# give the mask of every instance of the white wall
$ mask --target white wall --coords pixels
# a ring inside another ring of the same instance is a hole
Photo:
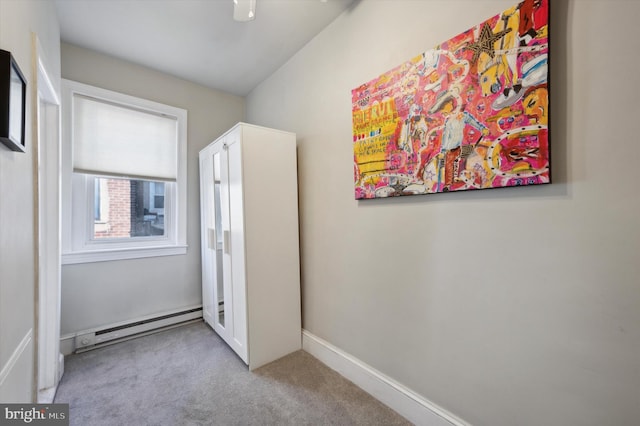
[[[356,202],[353,195],[353,164],[350,90],[514,4],[515,0],[361,0],[355,4],[247,97],[247,121],[298,133],[303,316],[303,328],[342,349],[474,425],[636,425],[640,416],[640,209],[636,174],[638,102],[637,75],[640,41],[636,33],[640,2],[620,0],[552,1],[551,19],[552,185],[421,196]]]
[[[217,91],[136,65],[75,46],[62,43],[62,74],[64,78],[186,109],[188,113],[188,207],[187,242],[189,246],[187,255],[107,262],[66,265],[62,267],[62,307],[61,332],[63,336],[79,331],[194,305],[201,304],[201,269],[200,264],[198,151],[244,117],[244,102],[242,98]]]
[[[36,134],[33,127],[35,119],[34,93],[37,75],[33,70],[32,32],[38,36],[52,74],[53,83],[58,87],[60,74],[59,29],[53,2],[0,0],[0,49],[10,51],[14,56],[27,81],[26,140],[26,153],[15,153],[0,144],[0,402],[32,402],[34,383],[34,331],[35,245],[36,237],[34,227],[35,210],[34,201],[35,188],[34,181]]]

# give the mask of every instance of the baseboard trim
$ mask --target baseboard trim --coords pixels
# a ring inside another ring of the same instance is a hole
[[[452,414],[363,362],[304,329],[302,333],[303,349],[329,367],[336,371],[416,425],[427,426],[470,426],[470,424],[460,419]]]

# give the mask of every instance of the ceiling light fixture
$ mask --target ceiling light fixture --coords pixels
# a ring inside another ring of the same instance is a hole
[[[256,0],[233,0],[234,4],[234,12],[233,16],[234,20],[241,22],[246,22],[255,19],[256,4]]]

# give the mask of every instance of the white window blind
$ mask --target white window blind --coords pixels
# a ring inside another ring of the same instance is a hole
[[[177,118],[151,111],[147,111],[82,95],[75,93],[73,97],[73,172],[111,176],[157,180],[173,181],[177,180],[178,146],[178,125]]]

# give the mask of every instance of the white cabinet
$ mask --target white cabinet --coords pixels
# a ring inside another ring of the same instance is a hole
[[[202,242],[203,318],[230,346],[252,370],[301,348],[301,323],[296,149],[295,134],[243,123],[239,123],[199,153],[200,171]]]

